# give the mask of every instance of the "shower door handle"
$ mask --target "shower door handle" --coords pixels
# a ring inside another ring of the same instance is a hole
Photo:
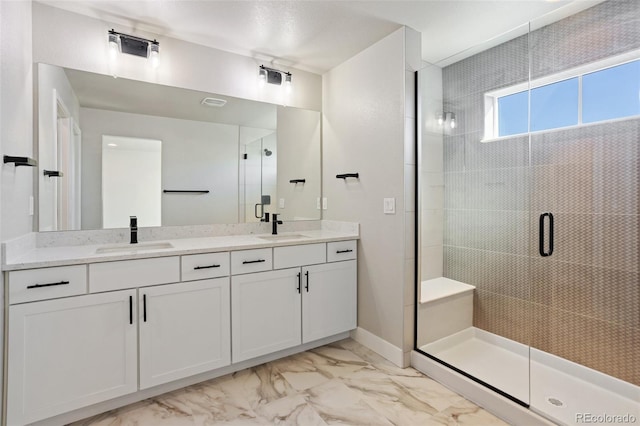
[[[539,218],[539,252],[542,257],[547,257],[552,255],[554,248],[554,219],[552,213],[542,213]],[[545,252],[545,240],[544,236],[545,232],[545,219],[547,216],[549,219],[549,250]]]

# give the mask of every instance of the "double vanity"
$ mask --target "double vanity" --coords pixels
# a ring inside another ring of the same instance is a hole
[[[138,245],[116,244],[34,247],[20,256],[4,261],[6,326],[5,347],[8,358],[5,365],[6,425],[19,425],[46,420],[58,423],[66,421],[61,415],[94,406],[87,414],[98,412],[101,403],[112,401],[104,409],[138,400],[192,383],[231,372],[345,337],[356,325],[357,285],[357,227],[335,230],[320,229],[271,235],[231,235],[143,242]]]

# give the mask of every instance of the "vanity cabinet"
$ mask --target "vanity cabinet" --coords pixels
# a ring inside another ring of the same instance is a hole
[[[6,273],[8,322],[7,345],[7,398],[6,425],[21,425],[39,421],[143,390],[159,393],[182,379],[193,380],[195,376],[245,361],[296,347],[339,335],[356,327],[356,265],[355,240],[219,252],[190,254],[20,270]]]
[[[301,307],[300,288],[301,280],[299,267],[281,270],[235,276],[232,277],[232,309],[233,363],[238,362],[281,350],[301,344]]]
[[[273,261],[275,267],[289,267],[280,270],[236,276],[232,276],[232,310],[233,362],[238,362],[351,330],[357,327],[357,268],[355,260],[327,262],[327,244],[311,244],[274,248]],[[339,247],[333,247],[336,251],[349,250],[348,258],[355,259],[354,242],[349,241]]]
[[[343,332],[355,329],[357,325],[357,268],[355,260],[316,265],[302,268],[303,283],[302,296],[302,343],[306,343]]]
[[[9,308],[8,352],[7,425],[22,425],[137,391],[137,348],[136,289],[97,294],[93,294],[14,305]]]
[[[230,344],[229,277],[149,287],[139,289],[138,310],[140,353],[140,389],[144,389],[229,365],[231,361]]]

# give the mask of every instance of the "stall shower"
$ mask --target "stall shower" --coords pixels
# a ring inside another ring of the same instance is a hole
[[[559,424],[579,424],[596,412],[604,423],[615,422],[619,415],[640,422],[640,216],[640,8],[635,0],[610,0],[551,24],[546,17],[516,29],[486,50],[479,49],[444,67],[430,65],[418,72],[418,254],[416,349],[422,354],[477,381]]]

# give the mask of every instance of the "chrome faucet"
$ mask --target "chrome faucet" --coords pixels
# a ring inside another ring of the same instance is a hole
[[[277,226],[278,224],[282,224],[284,223],[280,220],[278,220],[278,214],[274,213],[272,215],[272,235],[277,235]]]
[[[130,216],[130,244],[136,244],[138,243],[137,234],[138,233],[137,218],[136,216]]]

